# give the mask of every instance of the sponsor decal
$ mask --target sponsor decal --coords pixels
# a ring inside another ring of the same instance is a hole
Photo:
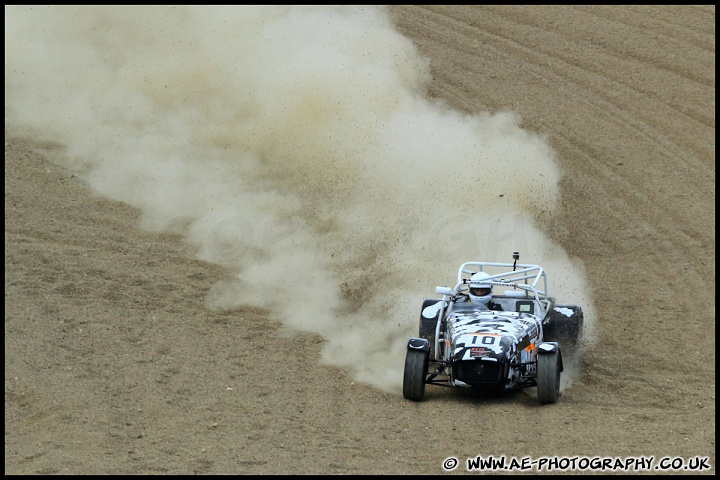
[[[480,347],[472,347],[470,350],[470,356],[473,357],[484,357],[490,355],[491,352],[484,348]]]

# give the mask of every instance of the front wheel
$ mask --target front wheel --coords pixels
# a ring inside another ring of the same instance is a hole
[[[403,382],[403,396],[407,399],[416,401],[420,401],[424,398],[425,384],[425,379],[428,367],[428,352],[420,350],[416,350],[408,349],[406,355]]]
[[[538,400],[543,404],[552,403],[556,403],[560,395],[560,379],[561,373],[559,351],[539,354],[537,358],[537,390]]]

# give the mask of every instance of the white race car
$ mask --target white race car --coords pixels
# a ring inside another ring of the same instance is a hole
[[[514,263],[466,262],[460,266],[455,287],[436,287],[436,291],[442,298],[425,299],[422,305],[419,326],[419,336],[408,340],[404,371],[403,394],[405,398],[417,401],[424,399],[425,384],[493,391],[530,387],[537,387],[537,398],[542,403],[556,403],[560,395],[560,379],[563,368],[562,351],[571,352],[576,349],[583,325],[583,311],[578,305],[557,305],[554,298],[548,295],[546,273],[539,265],[518,264],[519,252],[513,252]],[[475,286],[489,287],[490,293],[501,291],[486,303],[471,294]]]

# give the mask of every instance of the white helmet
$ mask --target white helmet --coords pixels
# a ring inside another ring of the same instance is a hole
[[[481,271],[472,275],[468,284],[469,286],[469,298],[472,303],[481,304],[486,304],[492,299],[492,284],[487,279],[491,276],[486,273]]]

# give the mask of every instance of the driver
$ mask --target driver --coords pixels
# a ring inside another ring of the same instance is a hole
[[[468,302],[478,305],[486,305],[491,310],[502,311],[502,307],[498,303],[492,302],[492,285],[488,279],[491,276],[486,273],[481,271],[472,275],[468,284],[469,288],[468,295]]]

